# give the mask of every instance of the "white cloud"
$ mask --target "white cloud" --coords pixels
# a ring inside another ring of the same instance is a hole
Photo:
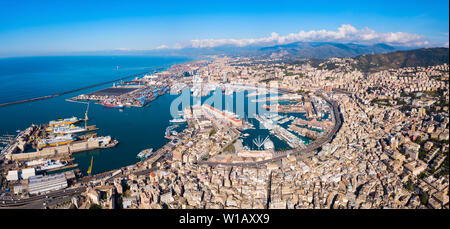
[[[198,48],[215,47],[225,45],[245,46],[266,44],[268,45],[285,44],[299,41],[310,42],[314,41],[331,42],[351,42],[364,44],[387,43],[385,44],[408,46],[425,46],[429,45],[424,36],[420,35],[403,32],[378,32],[366,27],[359,30],[353,26],[348,24],[343,24],[336,30],[320,30],[300,31],[297,33],[291,33],[285,36],[281,36],[273,31],[270,36],[261,38],[229,39],[210,39],[192,40],[183,44],[178,43],[174,46],[172,48],[178,49],[188,47]]]
[[[157,50],[162,49],[166,49],[170,48],[166,45],[161,45],[155,48],[153,48]]]

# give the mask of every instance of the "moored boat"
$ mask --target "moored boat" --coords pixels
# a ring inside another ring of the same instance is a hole
[[[121,104],[116,104],[106,103],[102,103],[102,106],[106,107],[115,108],[123,108],[123,105]]]
[[[67,144],[72,142],[76,140],[75,139],[71,134],[66,134],[68,135],[59,136],[47,139],[40,140],[38,143],[38,147],[41,148],[50,146],[61,145]]]
[[[83,132],[87,130],[87,129],[73,125],[61,125],[52,129],[51,132],[53,132],[55,134],[71,134]]]
[[[63,167],[67,165],[67,163],[68,162],[64,161],[63,162],[59,160],[55,161],[53,160],[49,160],[49,161],[41,165],[38,170],[40,170],[40,171],[53,169]]]
[[[168,122],[174,123],[177,123],[186,122],[186,119],[176,118],[178,119],[173,119]]]
[[[148,157],[152,154],[153,150],[153,148],[148,148],[150,149],[146,149],[142,151],[138,154],[137,153],[137,158],[141,160],[142,160]]]
[[[51,127],[59,125],[67,125],[76,123],[82,120],[76,117],[72,117],[70,118],[54,120],[49,122],[49,126]]]

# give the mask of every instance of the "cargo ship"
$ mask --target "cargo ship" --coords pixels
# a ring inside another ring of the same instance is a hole
[[[105,103],[100,104],[105,107],[116,108],[122,108],[125,107],[121,104],[115,104]]]
[[[54,120],[49,122],[49,126],[51,127],[59,125],[68,125],[76,123],[82,120],[76,117],[70,117],[72,118],[60,119],[56,120],[56,121]]]
[[[146,149],[142,151],[138,154],[137,153],[137,158],[141,160],[142,160],[150,156],[153,150],[153,148],[148,148],[150,149]]]
[[[61,160],[53,161],[55,160],[50,160],[40,166],[37,170],[41,171],[48,170],[56,168],[58,168],[66,166],[68,163],[64,161],[64,162],[59,161]]]
[[[87,130],[87,129],[80,127],[76,126],[72,124],[73,125],[62,125],[52,128],[53,129],[49,130],[55,134],[71,134],[83,132]],[[48,132],[48,129],[47,130]]]
[[[75,139],[71,134],[66,134],[68,135],[59,136],[48,139],[44,139],[39,141],[38,143],[38,147],[41,148],[50,146],[61,145],[67,144],[72,142],[76,140]]]

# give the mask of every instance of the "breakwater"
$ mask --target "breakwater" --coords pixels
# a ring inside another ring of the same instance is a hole
[[[161,70],[165,68],[159,68],[153,70],[135,74],[123,77],[113,80],[111,80],[91,85],[80,88],[54,94],[45,96],[37,97],[29,99],[22,100],[11,102],[0,104],[0,107],[3,107],[18,104],[31,102],[41,100],[52,98],[79,91],[91,88],[96,87],[126,79],[149,73],[153,73]]]

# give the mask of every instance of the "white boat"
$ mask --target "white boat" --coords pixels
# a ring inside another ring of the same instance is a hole
[[[49,161],[41,165],[39,169],[37,169],[41,171],[44,170],[48,170],[56,168],[63,167],[67,165],[67,162],[62,162],[59,160],[56,161],[50,160]]]
[[[186,119],[182,118],[184,119],[178,118],[177,119],[173,119],[168,122],[175,123],[187,122],[186,121]]]
[[[69,143],[75,141],[75,138],[70,134],[66,134],[68,135],[59,136],[48,139],[44,139],[39,141],[38,143],[38,147],[40,148],[50,146],[61,145]]]
[[[52,127],[58,125],[66,125],[75,123],[80,121],[82,120],[76,117],[70,117],[72,118],[60,119],[52,121],[49,122],[49,126]]]
[[[84,128],[73,125],[62,125],[53,128],[52,132],[56,134],[71,134],[78,133],[86,131],[86,129]]]
[[[146,158],[151,155],[151,154],[153,150],[153,148],[151,148],[141,151],[138,155],[137,153],[137,158],[141,160]]]
[[[44,160],[40,159],[38,160],[34,160],[25,162],[26,166],[31,166],[29,167],[39,165],[46,163],[51,161],[49,160]]]
[[[100,137],[92,137],[87,140],[90,141],[97,141],[100,146],[104,146],[112,142],[111,136],[102,136]]]

